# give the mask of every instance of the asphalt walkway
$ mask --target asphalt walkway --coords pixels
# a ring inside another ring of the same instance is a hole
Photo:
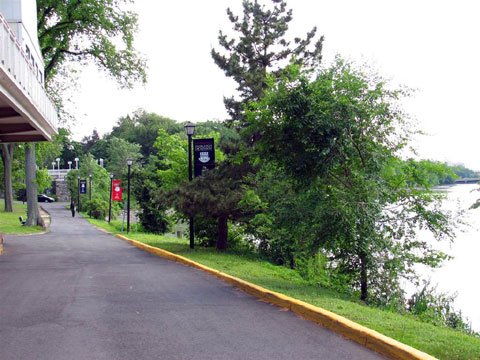
[[[144,252],[119,239],[99,231],[80,218],[72,218],[64,203],[46,205],[52,216],[51,230],[48,234],[27,236],[6,236],[5,255],[0,256],[0,359],[93,360],[116,359],[270,359],[383,359],[379,355],[311,322],[301,319],[292,313],[262,302],[201,271],[159,258]]]

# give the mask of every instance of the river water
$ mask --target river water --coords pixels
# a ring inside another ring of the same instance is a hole
[[[424,279],[431,279],[431,285],[436,284],[438,292],[457,294],[454,306],[457,311],[461,310],[463,315],[470,321],[475,331],[480,331],[480,282],[479,278],[480,272],[480,209],[468,209],[480,196],[479,185],[473,184],[459,184],[439,189],[447,193],[447,197],[444,203],[445,208],[450,210],[459,209],[465,210],[462,219],[465,225],[457,229],[454,242],[450,243],[446,241],[436,242],[431,235],[423,232],[418,235],[423,236],[428,236],[435,248],[443,251],[452,256],[451,260],[445,262],[443,266],[434,270],[419,266],[417,269]]]

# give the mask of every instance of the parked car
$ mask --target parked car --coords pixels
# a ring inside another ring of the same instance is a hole
[[[55,201],[55,199],[44,194],[39,194],[38,197],[38,202],[44,202],[51,203]]]

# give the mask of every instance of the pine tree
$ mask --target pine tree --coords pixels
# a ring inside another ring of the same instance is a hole
[[[242,164],[236,164],[225,161],[219,165],[216,169],[212,170],[190,182],[185,183],[170,193],[175,209],[189,216],[195,217],[200,216],[206,219],[213,219],[217,220],[218,228],[217,232],[218,236],[216,244],[217,250],[223,251],[227,248],[228,236],[228,221],[231,220],[235,221],[253,214],[254,209],[251,209],[243,200],[248,187],[251,186],[246,175],[252,172],[251,166],[248,161],[243,161]]]
[[[285,66],[292,62],[299,64],[307,68],[312,68],[320,64],[323,40],[323,36],[314,42],[316,27],[306,34],[305,40],[297,37],[292,41],[288,41],[286,37],[288,26],[292,18],[292,9],[287,10],[286,2],[282,0],[272,0],[272,7],[268,8],[257,1],[243,0],[243,18],[239,19],[231,10],[227,9],[228,18],[233,25],[233,29],[238,36],[231,39],[220,30],[218,39],[219,44],[223,49],[222,53],[212,48],[211,54],[216,64],[224,71],[226,76],[234,79],[238,84],[237,90],[241,99],[235,99],[234,97],[224,98],[224,102],[231,119],[236,126],[241,127],[245,125],[241,123],[243,106],[246,102],[260,99],[266,87],[267,74],[272,74],[278,78]]]

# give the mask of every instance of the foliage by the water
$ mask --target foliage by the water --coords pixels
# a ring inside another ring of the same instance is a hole
[[[454,184],[457,179],[472,179],[480,177],[480,173],[476,171],[467,168],[463,165],[459,164],[448,164],[443,162],[428,160],[408,160],[415,167],[417,172],[419,172],[424,181],[427,181],[430,186],[445,185]]]
[[[472,178],[478,178],[480,177],[480,173],[479,171],[475,171],[471,169],[465,167],[464,165],[460,164],[454,164],[456,165],[451,165],[449,166],[454,173],[459,177],[457,178],[467,178],[465,179]]]
[[[446,256],[415,236],[415,229],[425,227],[439,237],[451,235],[451,220],[440,208],[441,195],[430,191],[430,182],[411,161],[399,161],[397,154],[408,141],[409,134],[404,115],[398,107],[398,99],[405,94],[397,90],[389,90],[382,78],[372,77],[339,59],[332,67],[322,70],[313,81],[294,68],[285,78],[272,84],[262,101],[253,104],[247,114],[250,125],[246,137],[253,133],[261,134],[254,150],[260,158],[272,162],[264,176],[274,173],[276,178],[285,180],[278,194],[271,193],[278,181],[269,181],[267,204],[275,204],[268,214],[273,223],[262,240],[267,251],[275,244],[282,243],[281,247],[276,246],[276,257],[293,267],[297,257],[311,257],[321,250],[329,259],[329,266],[337,272],[355,289],[360,290],[362,300],[387,303],[400,298],[402,292],[398,285],[400,278],[411,278],[413,264],[420,263],[436,267]],[[296,211],[286,211],[282,217],[273,215],[283,208]]]
[[[453,306],[455,298],[454,295],[443,293],[439,293],[436,291],[436,287],[432,286],[429,281],[425,281],[423,285],[407,302],[406,310],[419,318],[423,321],[438,325],[444,326],[455,329],[480,338],[480,334],[472,330],[471,324],[465,319],[461,311],[455,310]]]

